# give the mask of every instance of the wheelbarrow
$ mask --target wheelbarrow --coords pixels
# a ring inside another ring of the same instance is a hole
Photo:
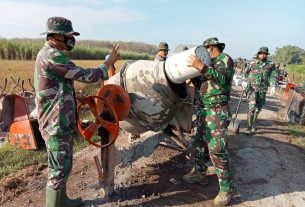
[[[240,125],[241,121],[238,119],[237,118],[238,113],[239,111],[240,105],[242,101],[243,95],[245,92],[245,90],[243,90],[240,96],[236,111],[234,115],[235,116],[233,116],[228,128],[229,130],[230,131],[236,134],[240,133],[239,132]]]

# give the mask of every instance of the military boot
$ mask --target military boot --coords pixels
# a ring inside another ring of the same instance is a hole
[[[198,183],[202,185],[207,185],[209,182],[209,180],[207,176],[207,172],[201,172],[197,171],[195,167],[189,172],[189,173],[183,176],[183,180],[189,183]]]
[[[82,201],[82,199],[80,197],[73,199],[68,198],[66,191],[66,188],[64,188],[63,190],[62,188],[61,201],[61,207],[79,207],[81,205]]]
[[[62,191],[58,190],[60,191],[54,190],[52,189],[47,187],[46,190],[46,207],[58,207],[60,206],[61,196]]]
[[[254,114],[249,114],[248,112],[247,119],[247,129],[245,133],[247,135],[252,135],[255,130],[254,128],[253,130],[253,126]]]
[[[259,113],[257,110],[254,114],[253,120],[252,123],[252,127],[254,133],[256,129],[255,128],[255,123],[259,114]]]
[[[218,207],[220,207],[224,206],[229,205],[234,195],[236,190],[235,189],[234,187],[233,189],[232,189],[228,192],[224,192],[220,191],[214,200],[214,205]]]

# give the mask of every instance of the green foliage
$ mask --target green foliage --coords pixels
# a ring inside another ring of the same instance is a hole
[[[287,130],[288,130],[292,137],[291,138],[291,142],[301,148],[304,149],[304,156],[305,154],[305,129],[303,125],[298,125],[288,124],[287,126]]]
[[[154,56],[158,51],[158,47],[155,45],[147,44],[139,42],[133,42],[135,41],[129,42],[125,42],[121,41],[115,42],[111,41],[107,41],[87,40],[79,40],[78,42],[77,40],[77,45],[82,47],[86,47],[93,48],[93,47],[100,48],[106,48],[109,50],[111,50],[113,45],[115,44],[119,44],[122,51],[131,51],[139,53],[145,53]]]
[[[34,42],[29,40],[19,41],[21,40],[14,40],[0,39],[0,59],[15,60],[34,60],[41,47],[43,46],[43,42],[42,41],[38,41]]]
[[[81,135],[79,135],[79,137],[76,139],[74,141],[73,151],[74,153],[79,151],[87,147],[89,146],[87,145],[89,145],[87,141],[83,140],[85,139],[81,137]]]
[[[281,48],[276,48],[275,54],[271,56],[271,58],[275,63],[292,64],[305,64],[305,50],[296,46],[295,46],[288,45]]]
[[[12,39],[10,40],[6,39],[0,39],[0,59],[5,60],[35,60],[37,54],[42,47],[44,43],[44,39]],[[103,41],[97,41],[81,40],[76,42],[76,46],[69,54],[69,58],[76,60],[104,60],[105,56],[111,52],[112,46],[115,42]],[[121,55],[122,59],[130,59],[134,60],[143,59],[153,59],[152,55],[156,54],[158,48],[155,46],[142,43],[129,42],[125,43],[123,42],[119,42],[121,50]]]
[[[71,59],[78,60],[104,60],[106,56],[107,55],[111,52],[109,49],[105,48],[100,48],[92,47],[92,48],[80,46],[76,46],[70,53],[69,51],[69,56]],[[149,59],[150,57],[148,54],[135,52],[126,51],[122,51],[121,54],[122,59],[136,60],[141,59]]]
[[[1,148],[0,149],[0,179],[6,175],[7,175],[25,167],[30,165],[42,163],[46,163],[47,159],[47,155],[45,151],[23,150],[11,145],[6,145]]]
[[[305,65],[289,65],[288,64],[287,69],[289,73],[301,74],[305,74]]]
[[[287,68],[287,73],[288,71],[290,81],[296,83],[303,83],[301,82],[305,81],[305,65],[288,65]]]
[[[45,149],[39,150],[25,150],[8,144],[0,148],[0,179],[9,174],[15,172],[28,166],[43,163],[47,163],[47,153]],[[77,152],[84,148],[88,146],[88,142],[87,142],[80,136],[74,139],[74,143],[73,152]],[[97,139],[93,139],[93,141],[100,140],[100,138],[95,138]]]

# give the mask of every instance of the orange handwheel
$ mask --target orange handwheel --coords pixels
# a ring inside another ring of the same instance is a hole
[[[119,121],[118,116],[114,108],[111,103],[104,98],[97,96],[88,96],[79,102],[78,107],[78,127],[80,132],[85,139],[87,141],[91,144],[97,147],[103,148],[111,145],[115,141],[118,136],[119,132]],[[96,121],[91,123],[84,129],[81,124],[80,115],[82,107],[85,107],[87,104]],[[98,131],[98,134],[101,138],[101,144],[98,144],[92,141],[93,136],[96,131]],[[102,106],[97,110],[97,103]]]
[[[131,106],[131,104],[129,96],[126,90],[122,87],[118,85],[112,84],[108,84],[102,87],[101,87],[97,93],[97,96],[101,97],[107,100],[108,103],[113,106],[115,111],[118,116],[119,121],[122,121],[128,114],[130,110]],[[103,109],[103,105],[99,103],[99,99],[97,102],[97,111],[102,111]]]

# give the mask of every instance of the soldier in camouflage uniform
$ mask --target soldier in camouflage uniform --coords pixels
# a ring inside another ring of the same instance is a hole
[[[267,60],[267,56],[269,55],[269,51],[267,47],[261,47],[257,53],[256,58],[252,61],[250,63],[245,72],[245,76],[248,78],[246,91],[247,95],[248,106],[247,123],[247,129],[245,133],[247,135],[252,135],[255,131],[254,124],[257,118],[259,113],[263,107],[265,103],[266,93],[270,84],[270,80],[272,80],[276,77],[272,77],[272,73],[275,69],[273,62]]]
[[[167,57],[169,49],[168,44],[165,42],[160,42],[158,52],[155,58],[155,61],[165,61]]]
[[[234,64],[232,58],[223,52],[225,45],[224,43],[220,43],[216,37],[204,40],[203,44],[207,49],[212,59],[212,65],[208,68],[197,56],[191,55],[189,61],[189,65],[201,71],[206,80],[203,80],[201,87],[201,107],[195,109],[200,116],[197,125],[197,132],[194,138],[193,146],[194,152],[192,156],[195,160],[195,165],[189,174],[183,176],[183,178],[186,182],[193,183],[202,183],[207,184],[207,162],[209,157],[216,169],[216,173],[219,181],[220,192],[214,200],[215,205],[222,206],[229,204],[233,196],[235,186],[234,185],[232,177],[232,173],[229,166],[227,131],[231,118],[231,112],[229,104],[231,85],[234,72],[233,66]]]
[[[36,101],[38,112],[39,129],[45,142],[48,154],[48,180],[46,190],[46,207],[69,207],[81,205],[81,198],[73,199],[68,198],[66,192],[66,184],[72,168],[72,157],[73,139],[77,133],[76,118],[76,101],[73,80],[90,83],[108,79],[108,74],[107,69],[121,57],[118,51],[118,45],[115,45],[109,59],[102,64],[94,68],[85,69],[75,65],[63,51],[68,51],[72,50],[75,44],[75,40],[74,36],[79,36],[78,32],[73,31],[72,25],[71,21],[62,17],[50,17],[47,21],[46,32],[42,33],[47,35],[47,40],[45,44],[38,54],[35,65],[35,81]]]

